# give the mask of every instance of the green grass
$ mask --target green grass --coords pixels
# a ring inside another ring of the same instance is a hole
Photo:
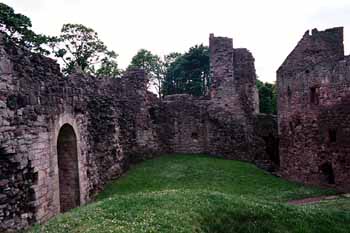
[[[346,197],[340,197],[340,198],[333,200],[323,200],[319,203],[312,205],[323,209],[334,210],[350,211],[350,199],[349,197],[345,198]]]
[[[308,187],[282,180],[258,169],[253,165],[246,163],[199,156],[166,156],[147,161],[134,167],[123,177],[108,184],[103,192],[99,194],[96,202],[58,216],[44,225],[37,225],[28,232],[66,233],[71,232],[77,233],[132,232],[174,232],[219,233],[240,232],[244,233],[273,232],[293,232],[297,233],[350,232],[350,201],[346,198],[316,205],[298,206],[292,206],[285,204],[288,200],[321,195],[334,194],[334,191]]]

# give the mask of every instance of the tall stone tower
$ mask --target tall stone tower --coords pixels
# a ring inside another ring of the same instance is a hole
[[[210,46],[210,63],[212,82],[210,91],[210,95],[213,101],[224,108],[227,111],[233,113],[234,117],[240,118],[250,116],[255,113],[258,113],[258,94],[256,86],[256,76],[253,55],[246,49],[233,49],[233,41],[231,38],[221,37],[215,37],[214,34],[210,34],[209,42]]]
[[[215,37],[214,34],[210,34],[209,42],[210,52],[211,85],[210,92],[210,103],[208,107],[209,118],[213,119],[209,122],[216,122],[215,130],[209,130],[210,145],[209,148],[214,153],[223,153],[228,154],[230,158],[252,161],[257,159],[257,153],[264,154],[256,148],[264,148],[264,142],[257,135],[255,122],[260,122],[257,115],[259,102],[258,94],[256,84],[256,73],[254,63],[254,58],[250,52],[244,48],[233,48],[233,39],[225,37]]]

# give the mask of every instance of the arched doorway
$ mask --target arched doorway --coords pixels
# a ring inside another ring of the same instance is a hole
[[[80,205],[79,175],[78,166],[78,159],[77,140],[76,135],[72,126],[68,124],[66,124],[61,127],[58,137],[57,142],[58,168],[59,174],[60,205],[60,211],[65,212]]]

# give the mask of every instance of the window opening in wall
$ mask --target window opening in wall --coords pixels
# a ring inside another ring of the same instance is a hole
[[[265,150],[270,159],[274,164],[278,166],[280,165],[280,161],[278,151],[278,139],[271,133],[270,132],[268,136],[263,136],[263,138],[265,142]]]
[[[149,111],[150,116],[152,120],[155,119],[155,109],[154,108],[150,108]]]
[[[292,94],[292,92],[289,86],[288,85],[287,91],[288,101],[290,102]]]
[[[294,126],[292,121],[290,121],[289,124],[289,128],[291,133],[294,133]]]
[[[156,109],[154,108],[150,108],[149,110],[149,114],[151,119],[154,124],[160,123],[158,121],[158,120],[156,112]]]
[[[329,140],[331,142],[336,142],[337,140],[337,130],[335,129],[330,129],[328,130]]]
[[[198,133],[194,132],[191,134],[191,138],[194,140],[198,140]]]
[[[310,102],[315,105],[318,105],[319,103],[319,88],[317,87],[311,87],[310,90]]]
[[[335,180],[333,168],[331,163],[330,162],[326,162],[320,166],[320,170],[323,176],[323,182],[327,183],[328,184],[335,184]]]

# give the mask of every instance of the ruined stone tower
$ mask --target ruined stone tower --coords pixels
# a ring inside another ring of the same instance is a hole
[[[231,38],[221,37],[215,37],[214,34],[210,34],[210,63],[212,82],[210,93],[212,100],[216,102],[217,105],[222,106],[228,111],[232,112],[234,117],[241,118],[239,117],[252,115],[259,112],[259,103],[258,94],[256,86],[256,75],[253,55],[246,49],[233,49],[233,41]]]
[[[350,190],[350,103],[350,56],[344,56],[343,35],[343,28],[334,28],[323,31],[313,30],[311,32],[307,31],[296,47],[287,58],[277,72],[278,98],[278,117],[281,164],[281,172],[285,178],[311,184],[335,186],[342,190]]]

